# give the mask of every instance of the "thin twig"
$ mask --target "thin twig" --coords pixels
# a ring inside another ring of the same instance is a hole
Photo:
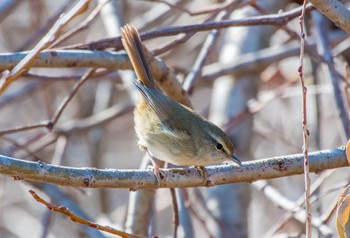
[[[61,115],[68,104],[83,84],[88,80],[90,76],[94,74],[95,70],[96,69],[89,69],[81,78],[81,80],[76,83],[69,95],[66,96],[66,97],[61,103],[58,107],[55,113],[51,119],[50,121],[43,122],[36,124],[33,125],[20,127],[12,129],[4,130],[0,131],[0,135],[15,133],[23,131],[35,129],[40,128],[47,128],[48,130],[52,130],[56,124]]]
[[[306,218],[306,237],[311,238],[312,231],[311,222],[311,214],[310,193],[310,186],[309,165],[308,148],[308,144],[309,132],[307,126],[307,106],[306,102],[307,94],[307,88],[303,76],[303,72],[304,50],[305,41],[304,24],[304,20],[307,0],[304,0],[303,5],[303,10],[299,18],[300,32],[300,65],[298,71],[301,84],[302,94],[302,118],[303,140],[304,167],[305,193]]]
[[[194,92],[193,91],[195,83],[201,75],[202,73],[202,69],[206,61],[208,56],[215,45],[219,36],[220,31],[218,30],[212,30],[206,39],[200,52],[199,53],[190,73],[189,73],[184,81],[183,87],[186,92],[190,95]],[[227,8],[225,8],[225,14],[222,15],[220,20],[226,20],[231,15],[232,11],[241,1],[234,1],[233,4],[227,5]]]
[[[82,31],[88,27],[91,23],[91,22],[95,20],[99,13],[102,8],[109,0],[105,0],[105,1],[101,3],[92,11],[88,17],[87,16],[83,22],[82,22],[77,26],[65,33],[60,36],[50,47],[51,48],[55,47],[56,46],[62,42],[68,39],[74,35]]]
[[[280,25],[279,28],[285,31],[291,38],[295,39],[299,39],[299,35],[293,30],[289,29],[291,28],[287,26],[289,25]],[[265,15],[270,14],[270,12],[269,12],[265,9],[256,1],[252,1],[250,4],[250,6],[251,6],[259,12],[260,14]]]
[[[68,104],[80,88],[89,78],[89,77],[93,75],[95,71],[95,69],[89,69],[81,78],[75,85],[69,95],[66,96],[66,97],[61,103],[58,107],[54,115],[51,119],[50,122],[49,129],[51,129],[53,128],[60,117],[62,113]]]
[[[69,0],[62,5],[60,9],[56,12],[45,22],[44,26],[43,26],[39,29],[24,42],[16,51],[22,51],[28,49],[28,47],[32,45],[37,41],[39,40],[37,39],[43,36],[53,24],[60,16],[72,3],[72,2],[73,1]]]
[[[278,220],[280,221],[273,226],[262,236],[267,238],[271,237],[275,234],[281,229],[293,218],[294,218],[295,212],[289,212],[282,218]],[[311,193],[313,193],[320,188],[320,187],[324,182],[327,178],[328,178],[333,174],[335,170],[329,170],[320,174],[320,175],[313,183],[311,187]],[[304,205],[305,201],[305,193],[297,199],[295,203],[295,207],[301,207]]]
[[[254,187],[264,193],[265,196],[276,206],[285,210],[293,213],[293,217],[299,221],[303,223],[306,222],[307,216],[307,215],[304,209],[299,206],[297,206],[295,202],[291,200],[290,200],[281,193],[275,188],[272,185],[268,184],[266,180],[262,180],[256,182],[252,184],[253,186]],[[312,226],[320,232],[323,236],[328,237],[331,233],[332,235],[332,230],[326,225],[322,224],[321,218],[319,217],[314,217],[312,221]]]
[[[72,221],[78,224],[82,224],[108,233],[120,236],[124,238],[139,238],[142,236],[139,236],[131,234],[112,228],[108,226],[103,226],[83,218],[71,212],[67,207],[61,206],[56,206],[46,201],[38,195],[35,191],[31,190],[29,190],[29,192],[37,202],[44,204],[50,211],[57,212],[69,217]]]
[[[190,32],[183,35],[181,35],[176,39],[168,43],[164,46],[162,46],[153,50],[152,52],[154,55],[158,55],[164,53],[178,45],[184,43],[196,34],[198,32]],[[222,7],[215,9],[212,13],[202,24],[206,23],[207,22],[213,21],[215,18],[221,11],[235,8],[236,7],[240,4],[241,0],[237,1],[234,1],[228,4],[226,4]],[[212,30],[212,32],[217,32],[217,30]]]
[[[31,139],[25,143],[23,143],[23,145],[29,148],[31,152],[36,152],[40,151],[45,148],[52,144],[56,143],[58,137],[56,134],[52,133],[42,133],[44,134],[39,134],[39,136],[37,136]],[[17,156],[23,158],[25,158],[24,159],[28,157],[26,154],[21,153]]]
[[[1,139],[10,143],[16,147],[20,149],[25,152],[36,160],[41,160],[40,158],[31,151],[24,146],[20,144],[14,140],[6,137],[0,136],[0,140]]]
[[[27,80],[27,79],[32,80],[53,82],[52,81],[58,82],[59,81],[73,81],[80,80],[82,76],[81,73],[77,74],[56,74],[51,76],[47,75],[34,73],[29,73],[27,72],[23,74],[23,78]],[[100,79],[104,80],[112,78],[117,78],[116,75],[118,75],[118,72],[109,70],[107,69],[100,69],[94,73],[93,77],[90,78],[95,79]]]
[[[43,131],[39,131],[41,132],[33,133],[29,134],[24,137],[20,137],[22,138],[19,140],[17,138],[17,143],[21,144],[20,145],[33,153],[37,152],[35,151],[34,151],[30,148],[27,146],[29,145],[35,141],[36,141],[41,138],[44,133],[46,134],[47,133]],[[16,145],[12,144],[14,145],[9,146],[6,148],[5,148],[8,153],[9,154],[14,155],[19,149]],[[16,155],[19,157],[23,158],[23,159],[27,157],[28,153],[24,154],[26,155],[20,156],[22,155]]]
[[[62,134],[67,135],[86,131],[102,126],[115,119],[122,116],[132,112],[134,105],[130,101],[125,103],[117,104],[110,107],[89,117],[81,119],[76,119],[65,122],[56,127],[54,131],[55,133],[60,135]]]
[[[40,128],[48,128],[48,126],[50,122],[46,121],[47,122],[43,122],[35,124],[29,126],[25,126],[11,129],[5,130],[0,131],[0,135],[2,135],[14,133],[30,130]]]
[[[178,36],[177,38],[169,43],[167,43],[153,50],[152,51],[152,52],[155,56],[158,55],[162,54],[172,49],[176,46],[184,43],[194,36],[197,33],[195,32],[190,32],[183,35]],[[220,11],[216,11],[206,19],[203,23],[208,22],[209,22],[215,19],[215,18],[219,12]]]
[[[141,15],[136,16],[138,17],[133,18],[133,24],[141,31],[145,31],[143,30],[147,29],[155,28],[153,27],[159,25],[160,22],[164,22],[167,21],[167,24],[171,24],[177,20],[182,14],[183,13],[179,11],[175,11],[171,8],[167,7],[162,4],[155,4],[154,7],[153,7],[149,9]],[[173,4],[179,5],[186,6],[191,2],[187,0],[175,0],[177,1],[173,1]]]
[[[323,55],[324,61],[325,59],[324,71],[326,75],[325,77],[331,81],[333,88],[333,94],[339,114],[340,118],[343,128],[343,132],[342,134],[345,142],[350,136],[350,120],[349,115],[346,109],[345,102],[344,102],[340,86],[339,85],[339,79],[342,78],[342,75],[339,75],[337,70],[335,68],[333,57],[328,37],[327,27],[325,27],[326,21],[325,23],[326,18],[320,13],[314,12],[313,17],[314,15],[314,20],[316,32],[316,41],[318,44],[318,50],[320,55]]]

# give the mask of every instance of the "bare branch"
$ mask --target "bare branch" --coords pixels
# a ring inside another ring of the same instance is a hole
[[[304,0],[303,5],[303,10],[299,18],[300,32],[300,65],[298,69],[302,94],[302,118],[303,140],[303,144],[302,149],[304,157],[304,170],[305,192],[305,198],[306,216],[306,220],[305,224],[306,228],[306,237],[311,238],[312,231],[311,228],[311,214],[310,191],[310,178],[309,171],[310,173],[309,164],[309,155],[308,151],[309,147],[309,131],[307,125],[307,89],[304,78],[304,57],[305,41],[304,22],[305,12],[307,0]]]
[[[328,1],[320,0],[309,0],[310,3],[326,16],[337,26],[341,28],[349,34],[350,34],[350,12],[343,4],[336,0],[326,0]]]
[[[131,190],[154,188],[158,187],[156,178],[152,170],[133,170],[82,168],[77,168],[58,166],[48,164],[41,162],[33,162],[11,158],[4,156],[0,156],[0,174],[13,177],[16,180],[23,180],[50,183],[57,185],[90,188],[128,188]],[[232,183],[243,182],[253,182],[258,180],[276,178],[303,173],[303,164],[304,158],[303,154],[298,154],[245,162],[242,168],[231,165],[225,165],[211,166],[205,167],[208,173],[207,180],[203,178],[196,168],[162,169],[166,177],[159,187],[163,188],[209,186]],[[309,153],[309,158],[310,172],[318,173],[323,170],[349,166],[346,157],[345,146],[333,149]]]
[[[58,36],[62,30],[66,27],[69,22],[77,16],[83,13],[88,7],[90,0],[80,0],[69,12],[61,17],[50,30],[39,42],[14,68],[10,71],[3,72],[2,76],[0,80],[0,94],[4,92],[9,85],[13,82],[18,79],[19,76],[23,73],[25,69],[29,68],[35,59],[37,58],[41,51],[49,47]]]
[[[50,121],[49,129],[54,127],[57,121],[58,121],[64,110],[68,105],[69,103],[80,88],[89,78],[89,77],[93,75],[95,71],[95,69],[89,69],[74,86],[71,92],[65,98],[58,107],[54,115]]]
[[[280,208],[281,208],[292,213],[294,218],[303,223],[305,223],[307,219],[307,214],[305,210],[299,206],[293,201],[287,198],[275,188],[267,183],[267,181],[261,180],[263,181],[258,181],[255,183],[253,183],[253,186],[259,190],[261,190],[272,202],[274,204]],[[312,226],[318,230],[323,236],[327,237],[332,234],[332,231],[328,225],[322,224],[322,221],[320,217],[313,217],[312,221],[311,222]]]
[[[299,16],[302,10],[302,6],[282,13],[261,16],[257,16],[249,18],[236,20],[228,20],[189,25],[182,26],[178,26],[163,28],[146,32],[140,33],[141,40],[143,41],[159,37],[178,35],[178,34],[185,33],[207,31],[218,29],[225,29],[231,27],[245,26],[264,25],[282,25]],[[86,44],[80,44],[64,47],[64,49],[92,49],[96,50],[100,49],[111,48],[118,50],[122,49],[121,38],[119,37],[113,37],[97,41]],[[313,9],[312,5],[308,5],[307,10]]]
[[[107,232],[111,234],[117,235],[124,238],[140,238],[140,236],[135,235],[124,232],[120,230],[118,230],[108,226],[104,226],[97,224],[77,215],[70,211],[67,207],[61,206],[56,206],[46,201],[38,195],[35,191],[31,190],[29,190],[29,192],[37,202],[41,203],[47,207],[50,211],[57,212],[65,215],[78,224],[82,224],[93,228],[96,229]]]
[[[333,86],[333,92],[336,104],[343,127],[345,136],[345,138],[350,138],[350,121],[348,113],[346,109],[341,90],[339,83],[339,78],[336,70],[334,64],[333,56],[331,50],[330,43],[329,43],[327,27],[325,27],[325,17],[321,14],[317,12],[314,12],[313,17],[317,36],[316,38],[318,45],[318,50],[320,54],[324,56],[326,63],[323,68],[325,73],[325,77],[331,81]]]

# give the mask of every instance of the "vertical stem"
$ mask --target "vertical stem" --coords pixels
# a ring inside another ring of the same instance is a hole
[[[173,206],[173,223],[174,225],[173,238],[177,238],[177,234],[179,223],[179,211],[177,197],[175,190],[175,188],[170,188],[171,195]]]
[[[308,142],[309,132],[307,128],[307,109],[306,105],[307,87],[305,86],[305,82],[303,76],[303,70],[304,50],[305,40],[304,25],[304,21],[305,11],[307,0],[304,0],[303,5],[303,10],[299,19],[300,29],[300,65],[298,71],[301,84],[302,92],[302,118],[303,140],[303,145],[304,165],[304,169],[305,191],[305,202],[307,218],[306,219],[306,237],[311,238],[312,231],[311,228],[311,215],[310,192],[310,180],[309,171],[308,148]]]

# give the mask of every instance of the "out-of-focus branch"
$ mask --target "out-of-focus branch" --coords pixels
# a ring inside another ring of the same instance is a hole
[[[306,222],[307,214],[305,210],[299,206],[293,201],[290,200],[281,194],[277,189],[270,185],[265,180],[257,181],[257,182],[252,185],[257,189],[263,192],[272,202],[272,203],[281,208],[294,214],[294,218],[301,222],[301,223],[305,223]],[[312,226],[318,230],[320,232],[326,237],[328,237],[332,234],[332,230],[326,225],[322,223],[322,221],[320,217],[315,217],[315,215],[311,221]]]
[[[91,188],[128,188],[132,190],[151,188],[157,188],[158,186],[156,178],[152,170],[130,170],[85,168],[75,168],[51,165],[41,162],[31,162],[12,158],[4,156],[0,156],[0,174],[12,177],[16,180],[23,180],[50,183],[58,185]],[[185,187],[208,186],[241,182],[252,182],[257,180],[283,177],[303,173],[303,154],[297,154],[252,161],[243,163],[244,167],[239,167],[232,165],[226,165],[210,166],[206,167],[208,175],[206,180],[196,168],[170,169],[162,169],[165,177],[160,186],[162,188]],[[333,149],[309,153],[310,172],[318,173],[323,170],[349,166],[346,157],[345,146]]]
[[[111,121],[116,118],[124,115],[133,111],[133,105],[130,101],[129,103],[125,103],[117,104],[86,118],[80,119],[71,120],[66,122],[61,123],[59,126],[55,127],[54,132],[57,134],[64,134],[62,135],[77,133],[101,126]]]
[[[98,68],[127,70],[132,69],[131,65],[126,54],[106,51],[74,50],[46,50],[41,52],[37,59],[33,63],[30,67],[39,67],[43,68],[50,67],[67,67],[88,68],[93,67]],[[233,74],[237,77],[248,72],[254,72],[261,71],[271,64],[286,58],[299,55],[299,46],[294,43],[279,46],[275,46],[263,49],[255,52],[243,54],[239,60],[230,65],[224,65],[216,63],[204,67],[202,76],[200,82],[208,82],[220,76],[231,74]],[[27,55],[27,52],[18,52],[16,53],[0,53],[0,71],[14,67],[19,61]],[[161,64],[157,66],[153,66],[154,71],[153,74],[156,80],[164,75],[165,69],[161,70]],[[344,34],[334,36],[331,41],[335,43],[344,38]],[[310,41],[309,46],[315,49],[316,45]]]
[[[300,217],[300,215],[298,218],[298,212],[295,211],[304,206],[305,200],[305,194],[304,194],[298,198],[294,203],[294,207],[292,210],[288,209],[286,210],[291,210],[285,214],[284,215],[281,219],[270,228],[267,233],[264,234],[263,238],[267,238],[271,237],[281,230],[283,226],[287,225],[289,221],[293,218],[294,218],[303,223],[305,223],[305,215],[305,211],[303,211],[304,215]],[[314,194],[331,174],[335,172],[335,170],[328,170],[328,171],[321,173],[313,183],[310,188],[311,190],[311,194]],[[319,230],[327,237],[326,235],[328,232],[328,227],[325,229],[321,228],[322,224]],[[273,196],[267,196],[272,200],[277,200]],[[322,220],[323,224],[327,224],[323,218]],[[278,205],[280,201],[277,201],[277,206],[280,206]],[[304,217],[304,219],[299,219],[303,217]],[[313,222],[315,222],[314,219]]]
[[[339,78],[335,66],[328,37],[327,27],[325,27],[325,18],[319,12],[314,12],[313,16],[315,27],[316,35],[317,35],[316,39],[318,44],[318,49],[319,53],[323,55],[326,62],[323,68],[326,76],[325,77],[331,81],[333,86],[333,92],[336,104],[342,124],[344,131],[345,136],[344,137],[345,139],[350,138],[350,121],[348,112],[346,109],[341,90],[339,83]]]
[[[38,43],[14,68],[10,71],[6,71],[2,73],[2,76],[0,80],[0,94],[4,92],[7,87],[13,82],[18,79],[19,76],[23,73],[25,69],[29,68],[35,59],[37,58],[41,51],[49,47],[52,43],[58,36],[60,33],[68,24],[72,19],[86,11],[91,0],[80,0],[69,12],[61,17],[50,30]]]
[[[12,11],[16,6],[17,5],[22,1],[19,0],[2,0],[0,4],[0,22],[2,22],[8,15],[12,13]]]
[[[95,70],[96,69],[89,69],[81,78],[75,85],[72,90],[65,98],[58,107],[55,112],[55,113],[52,118],[48,121],[46,121],[29,126],[17,127],[17,128],[0,131],[0,135],[19,132],[29,130],[40,128],[47,128],[48,130],[52,130],[55,126],[60,117],[67,106],[77,92],[84,83],[88,80],[90,76],[94,74]]]
[[[45,23],[42,27],[41,27],[35,32],[24,42],[22,44],[19,48],[16,49],[17,52],[26,50],[36,42],[40,40],[40,38],[44,36],[49,30],[50,28],[57,20],[68,8],[72,4],[72,0],[68,0],[61,6],[59,10],[52,15]]]
[[[220,35],[220,31],[218,30],[212,30],[206,39],[201,50],[200,51],[190,73],[185,78],[183,87],[188,93],[189,94],[193,94],[195,82],[199,79],[202,74],[202,71],[209,54],[214,48],[217,42]],[[226,11],[223,16],[219,16],[224,20],[225,20],[229,18],[231,14],[233,9],[239,4],[240,4],[240,1],[234,1],[232,5],[232,2],[231,4],[226,6]]]
[[[280,46],[274,46],[250,53],[243,54],[239,59],[233,63],[229,65],[223,65],[218,63],[214,63],[204,67],[203,71],[203,75],[200,80],[208,83],[220,76],[232,74],[237,77],[245,74],[248,72],[260,72],[273,63],[278,62],[283,59],[299,55],[300,51],[300,44],[291,43]],[[309,40],[308,45],[305,49],[307,53],[312,52],[316,50],[316,43],[312,42],[312,40]],[[339,43],[339,39],[347,37],[344,34],[336,36],[332,39],[332,45]],[[326,61],[323,57],[320,61]],[[313,56],[312,54],[309,55]]]
[[[196,34],[198,32],[187,32],[189,33],[179,35],[177,38],[164,46],[160,46],[160,47],[153,50],[153,55],[157,55],[161,54],[178,45],[184,43]],[[223,10],[227,11],[226,16],[222,16],[220,20],[224,20],[228,19],[229,16],[233,9],[239,5],[240,5],[241,0],[239,1],[234,1],[227,3],[223,6],[217,9],[213,9],[212,13],[210,14],[208,18],[206,18],[202,24],[207,23],[205,22],[210,22],[216,19],[220,12],[223,12]],[[207,47],[211,48],[208,46],[210,45],[214,45],[214,42],[210,43],[206,41],[208,43],[204,43],[204,45],[208,45]],[[216,30],[211,30],[217,32],[215,35],[219,34],[219,31],[215,29]],[[188,91],[185,86],[184,88],[187,92]],[[203,55],[203,52],[198,55]],[[210,33],[211,36],[214,33]],[[216,37],[213,38],[217,38],[217,36]],[[201,58],[203,57],[198,57]]]
[[[231,27],[245,26],[266,25],[282,25],[287,23],[291,20],[300,15],[302,9],[303,8],[299,7],[282,13],[260,16],[253,17],[244,19],[235,20],[231,20],[215,21],[197,24],[171,27],[163,28],[146,32],[140,33],[140,37],[142,41],[143,41],[159,37],[170,36],[177,35],[183,33],[195,32],[208,31],[218,29],[225,29]],[[111,38],[108,38],[86,44],[80,44],[64,47],[66,49],[92,49],[96,50],[108,48],[113,48],[117,50],[122,49],[121,38],[119,37],[115,37]],[[308,5],[307,10],[313,9],[312,5]]]
[[[350,34],[350,12],[343,4],[336,0],[326,0],[328,1],[320,0],[309,0],[310,3],[331,20],[334,24]]]
[[[84,21],[83,21],[77,26],[60,36],[50,47],[51,48],[55,47],[56,46],[62,42],[68,39],[79,32],[80,32],[88,28],[89,26],[96,18],[101,9],[108,0],[107,0],[103,2],[100,2],[96,8],[90,13],[88,17],[86,17]]]
[[[95,69],[89,69],[74,86],[70,93],[68,94],[60,104],[56,110],[53,116],[50,121],[49,126],[48,124],[48,129],[50,129],[54,128],[54,127],[61,116],[64,110],[83,84],[89,79],[89,77],[93,75],[95,71]]]

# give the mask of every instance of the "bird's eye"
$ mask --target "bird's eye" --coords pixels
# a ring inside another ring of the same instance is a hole
[[[222,150],[223,149],[223,145],[219,143],[217,143],[216,146],[215,146],[217,150]]]

